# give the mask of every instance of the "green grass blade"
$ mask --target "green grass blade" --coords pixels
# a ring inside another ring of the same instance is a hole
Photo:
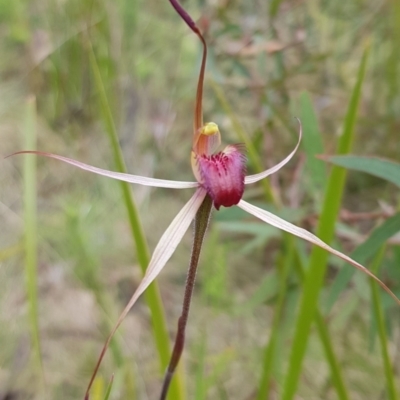
[[[24,158],[23,167],[24,195],[24,226],[25,234],[24,238],[25,250],[25,279],[29,310],[31,342],[37,367],[41,371],[41,375],[44,381],[43,367],[41,355],[40,335],[38,313],[37,271],[37,218],[36,157],[33,155],[28,155]],[[32,96],[26,100],[25,116],[23,134],[24,148],[32,150],[36,150],[36,99]]]
[[[195,381],[194,400],[202,400],[206,399],[206,394],[207,390],[206,383],[206,361],[207,339],[207,332],[205,328],[203,328],[200,338],[199,343],[196,350],[196,364],[194,376],[195,377]]]
[[[332,381],[338,396],[342,400],[347,400],[349,397],[340,368],[339,364],[335,356],[331,339],[321,313],[316,316],[317,327],[325,352],[326,357],[331,371]],[[305,118],[307,128],[311,130],[312,138],[310,138],[308,148],[310,157],[323,152],[322,142],[318,130],[318,126],[315,114],[310,100],[308,96],[302,98],[301,109],[301,116]],[[238,136],[247,146],[251,146],[253,150],[249,150],[249,158],[254,166],[261,171],[263,167],[259,156],[251,141],[235,116],[230,106],[223,93],[216,83],[213,83],[213,88],[223,107],[231,119],[234,128]],[[270,340],[265,350],[261,376],[257,397],[258,399],[267,398],[270,378],[272,371],[272,361],[277,343],[273,332],[272,331]],[[275,198],[269,196],[269,191],[264,188],[264,192],[266,196],[267,200],[271,200],[279,207]],[[281,303],[278,301],[275,313],[279,321]],[[316,159],[317,167],[321,172],[324,169],[320,167],[321,162]],[[280,325],[274,321],[274,328]],[[306,136],[309,133],[303,127]],[[294,250],[297,258],[297,247]]]
[[[386,331],[384,315],[382,307],[382,302],[380,298],[379,289],[375,282],[370,278],[370,283],[372,298],[373,312],[374,312],[377,325],[383,363],[387,385],[387,396],[388,400],[398,400],[399,398],[395,382],[394,368],[390,359],[388,348],[388,339]],[[377,274],[382,260],[384,256],[386,246],[382,246],[382,247],[375,258],[370,270],[376,274]]]
[[[152,323],[152,330],[156,345],[158,354],[160,361],[161,371],[164,372],[168,365],[171,353],[169,337],[164,310],[157,283],[153,282],[149,287],[144,294],[145,298],[150,310]],[[126,172],[125,164],[119,143],[118,136],[114,122],[101,75],[92,47],[89,44],[90,50],[89,56],[96,87],[99,93],[99,97],[102,116],[110,141],[115,164],[118,172]],[[139,213],[132,195],[130,185],[124,182],[120,182],[121,187],[136,250],[138,261],[143,274],[144,274],[150,259],[150,255],[141,222]],[[184,398],[184,393],[182,373],[178,368],[172,381],[168,398],[172,400],[179,400]]]
[[[300,118],[302,123],[304,135],[303,136],[302,144],[307,156],[306,169],[312,183],[313,188],[312,193],[319,192],[325,188],[326,180],[326,167],[321,160],[317,159],[316,156],[323,153],[324,149],[316,115],[308,92],[303,92],[300,97]]]
[[[338,397],[341,400],[348,400],[350,399],[339,363],[335,355],[330,334],[322,313],[317,305],[315,316],[316,327],[321,341],[330,370],[332,382]],[[296,252],[296,262],[294,263],[295,269],[302,283],[304,283],[305,273],[305,269],[302,261],[299,255],[299,252]]]
[[[331,339],[321,313],[316,318],[317,326],[322,343],[324,348],[327,361],[330,367],[333,383],[338,396],[341,400],[347,400],[349,397],[340,368],[340,366],[335,356]],[[224,94],[218,85],[212,81],[212,86],[222,106],[229,116],[231,120],[233,127],[240,140],[244,142],[249,150],[248,154],[251,162],[258,172],[263,169],[261,160],[253,144],[245,131],[235,116]],[[323,152],[322,142],[319,134],[317,121],[309,96],[303,96],[301,106],[301,116],[305,118],[306,126],[311,133],[312,137],[308,142],[307,150],[313,158],[315,154]],[[268,391],[268,384],[270,379],[272,366],[271,362],[271,358],[275,351],[276,343],[273,333],[271,333],[271,338],[266,348],[257,399],[266,398]],[[266,199],[272,201],[278,208],[277,199],[270,196],[270,189],[264,188],[264,192]],[[321,171],[323,171],[322,163],[316,159],[317,168]],[[274,315],[279,315],[279,301]],[[310,134],[310,132],[306,132],[303,125],[304,136]],[[325,173],[320,181],[325,181]],[[297,259],[297,248],[294,249]],[[266,183],[266,180],[261,181]]]
[[[317,310],[315,320],[318,332],[325,354],[330,370],[332,382],[339,400],[350,400],[350,396],[347,390],[340,365],[337,359],[332,345],[332,341],[327,325],[321,312]]]
[[[304,282],[305,273],[303,264],[296,247],[293,247],[294,238],[288,235],[284,238],[287,248],[285,251],[285,259],[283,263],[284,266],[280,275],[280,286],[271,335],[268,345],[265,351],[263,367],[259,388],[257,396],[257,400],[262,400],[268,398],[270,381],[272,374],[278,335],[281,328],[280,322],[282,316],[284,300],[286,296],[286,280],[290,265],[294,263],[296,271],[302,283]],[[339,362],[336,358],[328,328],[321,312],[317,307],[315,318],[317,329],[325,354],[326,359],[329,365],[333,385],[337,395],[340,400],[349,400],[350,398],[345,383]]]
[[[400,188],[400,164],[392,161],[373,157],[349,156],[334,156],[330,157],[324,157],[323,159],[335,165],[343,167],[352,170],[364,172],[383,179],[394,184]]]
[[[257,395],[256,400],[263,400],[268,399],[271,380],[273,373],[274,362],[276,355],[276,347],[282,320],[287,290],[287,277],[294,258],[294,238],[285,233],[286,239],[284,242],[286,248],[282,249],[279,276],[279,292],[272,324],[272,328],[270,338],[268,344],[265,349],[263,363],[262,372]]]
[[[305,354],[311,326],[314,316],[327,265],[328,253],[321,249],[314,247],[312,251],[309,267],[306,275],[296,324],[294,340],[292,346],[289,363],[288,372],[284,383],[282,400],[292,400],[295,395],[302,367],[302,362]],[[339,210],[347,171],[338,167],[333,167],[329,178],[316,235],[329,244],[334,236],[335,223]],[[353,90],[344,123],[343,133],[340,139],[338,149],[338,154],[345,154],[350,151],[353,140],[359,102],[361,97],[361,89],[365,74],[368,56],[368,48],[364,53],[360,65],[356,84]]]
[[[109,399],[111,392],[114,380],[114,376],[113,374],[108,385],[104,399],[105,400],[109,400]]]
[[[282,1],[283,0],[272,0],[270,3],[269,10],[269,14],[271,18],[273,18],[277,15],[280,5]]]
[[[351,257],[352,258],[362,264],[365,264],[379,249],[385,242],[395,234],[400,231],[400,212],[389,218],[372,232],[369,236],[368,239],[359,246],[352,252]],[[340,294],[347,286],[356,270],[349,266],[345,266],[339,273],[331,287],[326,306],[328,312],[336,302]]]
[[[398,70],[398,61],[400,58],[400,49],[398,45],[400,38],[400,2],[393,0],[387,4],[391,7],[391,17],[388,22],[391,24],[391,47],[386,65],[385,75],[388,92],[388,108],[393,115],[397,115],[398,109],[398,104],[397,100],[400,86],[399,85],[400,82]]]
[[[114,374],[113,374],[110,379],[106,389],[104,392],[104,379],[101,377],[97,377],[94,382],[93,384],[92,395],[93,400],[108,400],[110,396],[114,381]]]

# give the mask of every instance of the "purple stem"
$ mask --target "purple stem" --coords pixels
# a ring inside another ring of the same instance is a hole
[[[197,26],[193,20],[189,15],[183,8],[177,0],[169,0],[171,4],[177,12],[187,24],[191,30],[192,30],[197,34],[201,34]]]
[[[212,199],[207,195],[199,209],[195,218],[194,231],[194,235],[191,258],[186,281],[184,297],[181,315],[178,321],[178,328],[174,346],[169,365],[165,375],[160,400],[165,400],[168,392],[169,386],[183,351],[185,339],[185,331],[188,319],[198,264],[199,259],[204,237],[207,229],[210,217],[212,204]]]
[[[171,4],[177,12],[186,23],[193,32],[198,36],[202,43],[203,47],[203,54],[201,66],[199,76],[197,88],[195,108],[194,130],[195,134],[203,125],[202,105],[203,91],[203,87],[205,70],[207,55],[207,46],[204,38],[196,24],[186,11],[183,8],[177,0],[169,0]]]

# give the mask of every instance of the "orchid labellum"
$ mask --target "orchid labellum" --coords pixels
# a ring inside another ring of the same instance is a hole
[[[204,236],[207,228],[212,206],[218,210],[221,206],[226,207],[237,206],[261,220],[273,226],[290,233],[324,249],[341,258],[371,277],[400,304],[400,300],[391,292],[389,288],[366,268],[349,257],[329,246],[313,234],[288,222],[273,214],[248,203],[242,199],[245,186],[259,181],[278,171],[291,160],[298,148],[302,137],[302,130],[300,125],[298,141],[293,151],[283,160],[273,167],[255,175],[245,176],[246,165],[245,148],[242,144],[227,145],[223,150],[218,150],[221,144],[221,135],[217,125],[211,122],[203,123],[202,106],[203,85],[207,53],[207,47],[201,32],[191,18],[176,0],[170,0],[171,4],[193,32],[198,36],[203,45],[203,54],[196,94],[191,165],[196,181],[188,182],[164,180],[114,172],[94,167],[72,159],[49,153],[30,151],[22,151],[14,154],[32,153],[62,161],[84,170],[122,181],[154,187],[176,189],[196,189],[192,197],[183,207],[162,236],[153,253],[145,275],[138,288],[121,314],[103,348],[85,396],[88,400],[90,389],[103,357],[111,339],[133,305],[163,269],[193,221],[195,221],[195,232],[182,313],[178,323],[178,332],[173,352],[162,390],[161,399],[165,399],[168,391],[168,387],[183,350],[185,330],[198,262]]]

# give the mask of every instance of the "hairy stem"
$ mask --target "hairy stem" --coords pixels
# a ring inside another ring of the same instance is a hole
[[[191,257],[186,281],[184,297],[181,315],[178,321],[178,328],[174,346],[169,365],[165,375],[160,400],[165,400],[167,396],[169,386],[183,351],[185,339],[185,333],[195,281],[198,264],[203,241],[208,225],[210,217],[212,204],[212,199],[207,195],[204,200],[197,213],[195,218],[194,229],[194,234]]]

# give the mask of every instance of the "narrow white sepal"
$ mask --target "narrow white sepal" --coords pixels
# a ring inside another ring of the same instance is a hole
[[[371,272],[362,265],[344,254],[332,248],[316,236],[304,229],[296,226],[288,222],[269,212],[250,204],[243,200],[242,200],[237,204],[240,208],[267,223],[273,226],[292,234],[320,247],[344,260],[372,278],[400,305],[400,301],[392,291],[378,278]]]
[[[203,201],[206,195],[206,191],[202,188],[198,188],[195,193],[173,220],[162,236],[153,253],[145,274],[141,282],[125,308],[122,312],[109,337],[106,344],[107,345],[109,341],[130,310],[137,300],[160,273],[174,252],[190,225]]]
[[[129,183],[134,183],[147,186],[163,188],[180,189],[195,188],[199,186],[198,182],[173,181],[139,176],[106,170],[99,168],[65,157],[49,153],[34,151],[22,151],[13,154],[13,155],[22,154],[34,154],[51,158],[65,162],[79,168],[93,173]]]
[[[298,149],[299,146],[302,138],[302,126],[300,121],[297,117],[296,119],[298,120],[299,124],[299,136],[297,144],[293,151],[283,160],[279,163],[273,167],[262,172],[257,174],[251,175],[245,177],[245,184],[251,184],[257,182],[278,171],[290,161]]]

